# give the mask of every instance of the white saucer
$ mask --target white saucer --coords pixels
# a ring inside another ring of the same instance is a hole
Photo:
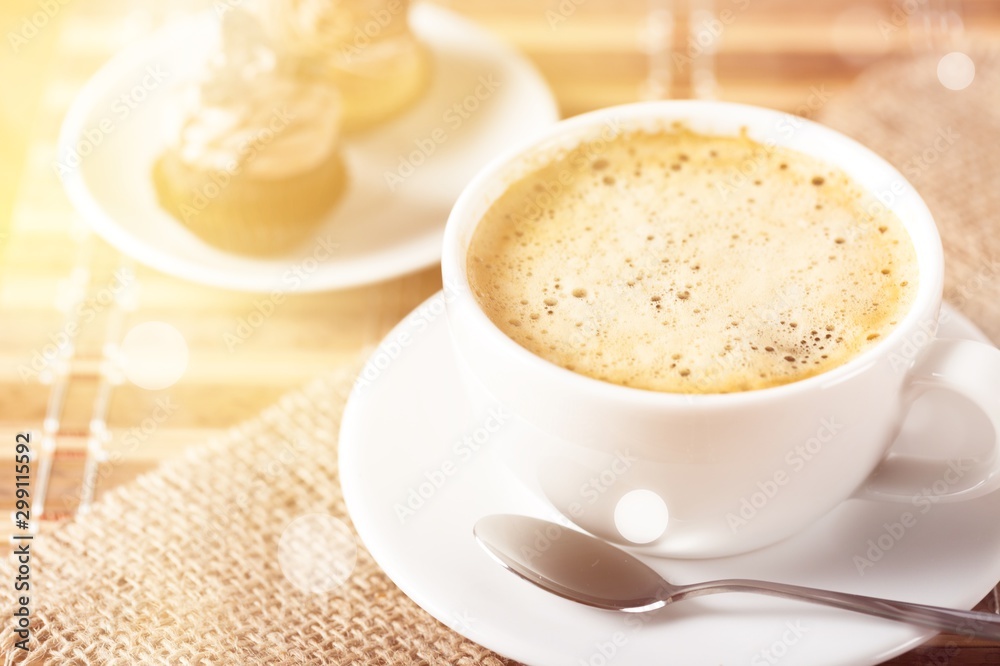
[[[62,170],[65,188],[77,209],[101,236],[129,256],[167,273],[206,284],[245,291],[322,291],[376,282],[429,266],[440,260],[441,239],[448,212],[469,178],[495,155],[559,119],[556,103],[543,78],[526,59],[477,25],[443,8],[418,4],[410,14],[413,29],[430,50],[433,61],[432,83],[419,102],[401,117],[346,140],[343,153],[350,172],[349,190],[316,235],[338,246],[333,257],[317,266],[308,257],[314,249],[312,242],[286,256],[264,260],[229,254],[206,244],[158,206],[150,176],[153,162],[166,147],[162,130],[172,88],[197,71],[218,20],[213,11],[167,29],[114,58],[90,80],[72,106],[63,124],[58,151],[58,164],[79,166]],[[400,172],[402,160],[422,164],[392,192],[385,172]],[[303,266],[297,279],[288,277],[289,264],[300,260]],[[78,162],[72,159],[76,147],[89,153]],[[447,138],[431,151],[433,133]],[[163,81],[149,75],[159,67]],[[465,106],[460,112],[450,110],[457,104]]]
[[[510,417],[494,435],[485,430],[493,404],[473,404],[460,381],[443,312],[443,296],[439,293],[411,314],[386,339],[370,361],[349,400],[340,434],[340,475],[347,506],[360,537],[388,576],[413,600],[448,626],[498,653],[529,664],[643,665],[668,663],[689,665],[774,664],[763,651],[785,663],[855,666],[878,663],[914,647],[931,634],[901,624],[814,605],[753,595],[729,594],[684,601],[652,614],[628,615],[588,609],[540,590],[500,568],[475,542],[471,530],[478,517],[505,511],[554,518],[552,510],[518,484],[497,453],[510,441],[540,436]],[[746,555],[716,560],[655,560],[650,563],[675,583],[745,576],[959,608],[971,608],[1000,580],[1000,492],[966,503],[935,505],[925,514],[910,505],[849,501],[807,531],[781,544]],[[946,435],[950,447],[979,443],[992,434],[981,415],[963,413],[972,408],[941,392],[923,397],[903,435],[917,448],[930,436]],[[915,514],[918,521],[888,547],[878,561],[859,575],[854,556],[867,557],[868,539],[875,541],[907,510]],[[941,335],[986,340],[973,324],[950,311]],[[406,505],[412,489],[424,504],[402,520],[397,505]],[[921,427],[921,423],[953,423],[948,430]]]

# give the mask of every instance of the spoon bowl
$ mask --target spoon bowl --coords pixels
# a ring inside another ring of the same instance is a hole
[[[773,582],[737,579],[718,580],[680,586],[671,584],[642,561],[621,549],[595,537],[545,520],[520,515],[498,514],[484,517],[477,522],[473,531],[478,543],[503,567],[541,588],[570,600],[604,610],[635,612],[651,611],[687,598],[725,592],[755,593],[813,602],[902,622],[1000,642],[1000,616],[989,613],[943,608]]]
[[[524,516],[492,515],[480,519],[474,527],[474,535],[482,547],[498,562],[510,571],[542,588],[568,599],[606,610],[637,612],[659,608],[666,604],[672,589],[655,571],[633,556],[592,536],[546,521]]]

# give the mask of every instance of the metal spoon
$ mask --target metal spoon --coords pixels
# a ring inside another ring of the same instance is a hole
[[[600,539],[547,521],[520,515],[492,515],[480,519],[474,527],[475,537],[482,547],[504,567],[537,586],[570,600],[601,609],[634,612],[650,611],[687,598],[723,592],[757,593],[808,601],[971,637],[1000,641],[1000,616],[989,613],[944,608],[770,582],[734,579],[713,581],[681,586],[671,584],[637,558]]]

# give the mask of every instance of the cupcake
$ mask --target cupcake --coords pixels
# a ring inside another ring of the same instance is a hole
[[[203,77],[184,88],[175,103],[175,122],[168,129],[169,147],[154,164],[153,181],[161,206],[202,239],[225,250],[248,254],[271,254],[284,252],[307,240],[340,197],[346,184],[345,168],[339,153],[342,104],[339,93],[328,81],[303,77],[296,67],[278,57],[256,19],[247,12],[232,9],[223,18],[220,47],[208,62]]]
[[[344,127],[346,131],[358,131],[386,120],[411,105],[427,86],[429,75],[429,59],[425,50],[410,30],[408,19],[409,0],[264,0],[261,9],[274,43],[299,61],[303,67],[330,81],[341,92],[344,102]]]

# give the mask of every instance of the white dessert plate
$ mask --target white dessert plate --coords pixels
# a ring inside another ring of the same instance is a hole
[[[470,177],[497,154],[559,119],[557,107],[548,85],[526,59],[476,24],[447,10],[429,5],[416,5],[411,12],[411,26],[430,51],[433,66],[431,85],[421,98],[402,115],[369,131],[345,138],[343,149],[350,180],[348,191],[310,241],[283,257],[259,259],[224,252],[203,242],[159,206],[151,180],[153,162],[168,146],[163,131],[173,91],[197,73],[218,18],[213,11],[162,31],[111,60],[85,86],[65,118],[58,148],[59,169],[72,203],[98,233],[124,253],[166,273],[214,286],[253,292],[330,290],[378,282],[432,265],[440,259],[442,233],[450,208]]]
[[[661,664],[695,666],[790,664],[858,666],[878,663],[914,647],[931,635],[925,630],[835,609],[755,595],[727,594],[684,601],[650,614],[636,615],[593,610],[547,593],[501,569],[474,541],[471,528],[482,515],[506,512],[553,518],[552,510],[517,482],[502,456],[508,443],[542,436],[492,403],[472,398],[460,379],[443,312],[443,296],[439,293],[397,326],[371,358],[347,403],[340,434],[340,477],[350,515],[363,542],[391,579],[413,600],[452,629],[505,656],[533,665],[615,666]],[[732,577],[758,578],[958,608],[971,608],[1000,580],[1000,492],[957,504],[892,504],[853,500],[841,505],[803,533],[777,545],[742,556],[710,560],[646,560],[674,583]],[[922,397],[911,413],[899,444],[915,449],[944,442],[957,453],[993,436],[984,417],[950,394],[936,392]],[[947,308],[941,335],[985,340],[982,334],[968,321]],[[897,526],[906,512],[915,517],[902,532]]]

